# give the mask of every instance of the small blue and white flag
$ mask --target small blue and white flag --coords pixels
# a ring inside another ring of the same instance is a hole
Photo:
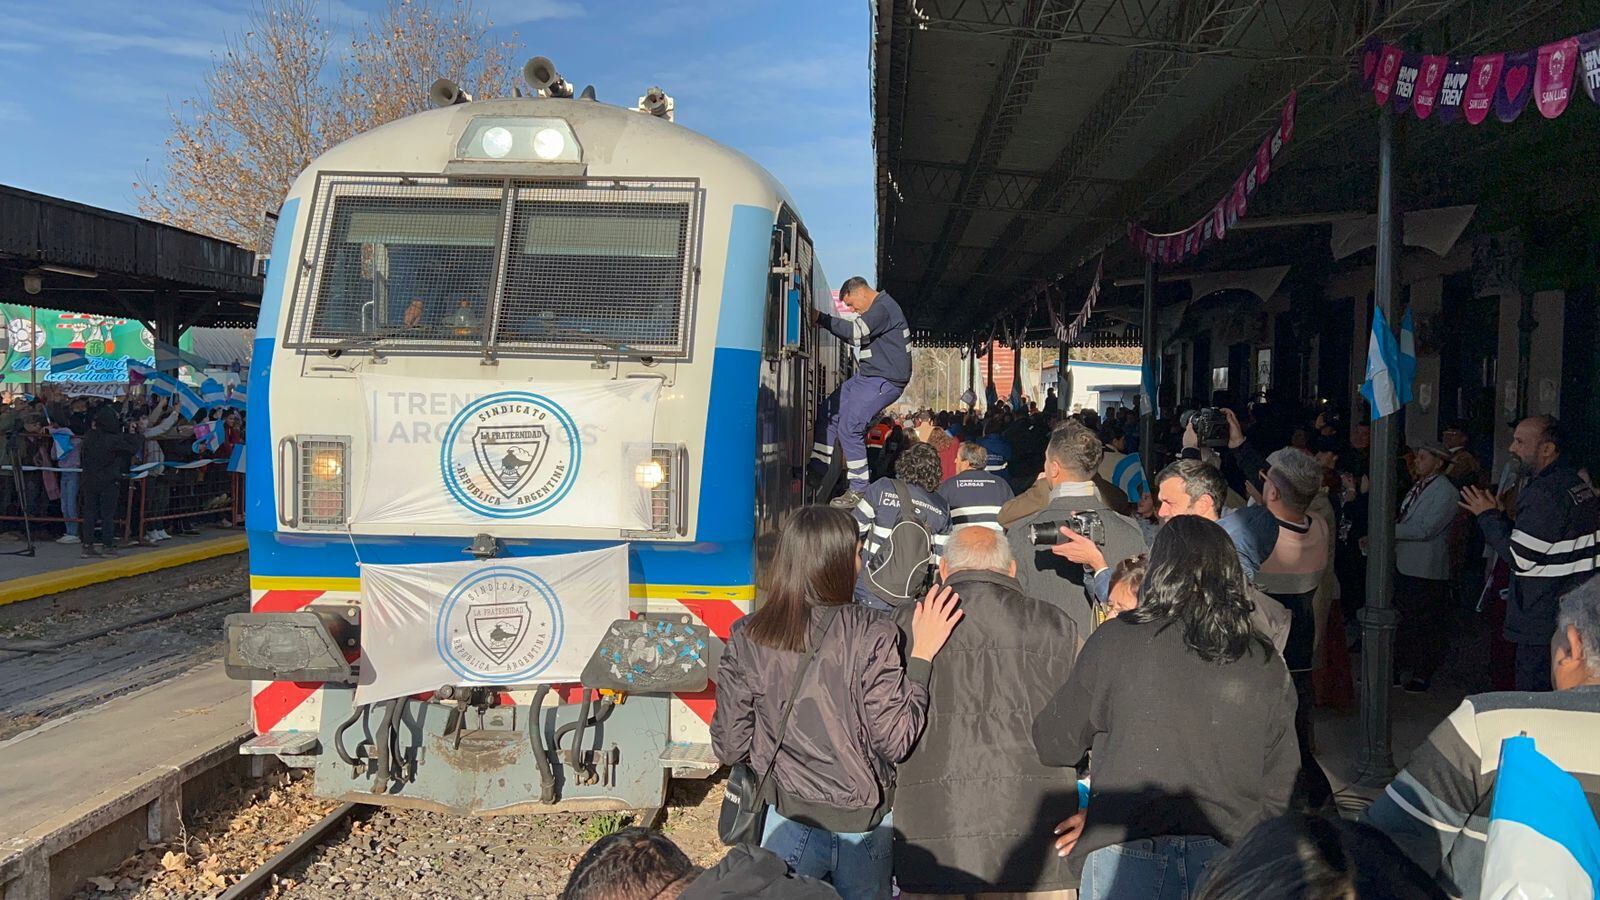
[[[66,372],[89,366],[89,359],[81,348],[56,348],[51,350],[50,357],[50,372],[55,373]]]
[[[1158,419],[1161,415],[1159,408],[1159,388],[1161,377],[1161,359],[1158,354],[1154,359],[1145,359],[1141,367],[1141,384],[1140,388],[1142,411]],[[1071,395],[1070,387],[1064,387],[1060,395],[1062,408],[1065,412],[1067,402]]]
[[[228,397],[224,402],[224,406],[242,411],[247,409],[247,402],[248,396],[246,384],[241,383],[230,387]]]
[[[1485,849],[1481,896],[1485,898],[1561,898],[1565,900],[1592,900],[1600,895],[1600,829],[1580,782],[1538,751],[1532,738],[1523,735],[1503,740]]]
[[[171,397],[175,395],[179,382],[172,376],[162,372],[152,370],[145,378],[152,395],[163,397]]]
[[[237,444],[233,446],[227,465],[227,471],[242,474],[246,474],[246,467],[245,444]]]
[[[53,459],[59,461],[69,455],[73,448],[73,432],[66,428],[56,427],[50,429],[53,445]]]
[[[195,437],[191,450],[196,453],[213,452],[220,448],[222,442],[223,428],[219,422],[205,422],[196,425],[194,433]]]
[[[1402,405],[1410,403],[1413,399],[1414,384],[1417,368],[1415,329],[1412,311],[1408,308],[1401,323],[1398,346],[1399,372],[1398,389],[1399,401]]]
[[[227,388],[215,379],[207,378],[200,387],[200,396],[207,407],[221,405],[227,398]]]
[[[172,380],[172,391],[182,415],[192,420],[196,418],[205,405],[198,394],[188,385],[180,381]]]
[[[1361,392],[1370,405],[1374,420],[1393,414],[1401,405],[1396,389],[1396,380],[1399,368],[1399,353],[1394,334],[1381,308],[1375,306],[1364,382],[1361,387]]]

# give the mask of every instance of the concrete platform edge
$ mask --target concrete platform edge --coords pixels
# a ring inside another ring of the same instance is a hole
[[[0,582],[0,606],[83,587],[184,565],[202,560],[243,552],[247,549],[246,535],[239,533],[178,547],[159,549],[144,553],[135,553],[47,573],[32,575]]]

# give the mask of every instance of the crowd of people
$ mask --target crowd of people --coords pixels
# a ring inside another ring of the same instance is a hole
[[[1312,707],[1350,692],[1366,575],[1371,427],[1263,407],[1197,410],[1157,424],[1158,472],[1144,473],[1133,410],[1063,415],[1050,397],[1045,408],[962,414],[921,410],[876,420],[865,430],[866,482],[853,470],[848,505],[800,509],[781,530],[765,605],[736,625],[720,665],[712,739],[718,759],[764,774],[762,849],[742,845],[709,872],[690,867],[663,838],[632,830],[600,841],[577,866],[567,898],[730,896],[871,898],[985,894],[1098,898],[1476,897],[1499,737],[1527,732],[1565,769],[1596,784],[1595,723],[1600,721],[1600,580],[1594,580],[1600,500],[1566,453],[1559,421],[1535,416],[1517,424],[1506,471],[1493,490],[1463,425],[1404,453],[1395,523],[1399,687],[1426,692],[1449,649],[1454,609],[1470,607],[1474,590],[1493,599],[1504,692],[1470,696],[1411,757],[1411,765],[1358,823],[1342,819],[1317,752]]]
[[[235,525],[235,485],[227,465],[245,438],[244,414],[238,409],[215,405],[185,416],[173,398],[144,396],[114,399],[96,396],[69,397],[52,387],[40,396],[18,394],[0,410],[0,540],[78,544],[83,558],[115,555],[128,546],[152,546],[176,536],[197,534],[201,524]]]

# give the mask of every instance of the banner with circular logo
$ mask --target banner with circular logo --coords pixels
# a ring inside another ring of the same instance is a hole
[[[602,550],[538,557],[515,557],[483,561],[402,565],[362,565],[361,572],[362,621],[360,674],[355,700],[364,704],[460,684],[510,685],[576,681],[610,624],[629,615],[627,547],[620,545]]]
[[[467,381],[434,382],[395,376],[363,376],[361,382],[368,415],[365,466],[351,524],[455,525],[524,524],[633,529],[649,529],[649,492],[635,482],[635,468],[649,461],[660,382],[657,378],[554,383]]]

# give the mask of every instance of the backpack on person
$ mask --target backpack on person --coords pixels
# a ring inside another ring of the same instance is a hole
[[[872,594],[892,607],[898,607],[917,600],[924,594],[930,581],[934,559],[932,534],[916,506],[906,483],[898,479],[890,479],[900,503],[900,514],[897,522],[865,565],[864,580]]]

